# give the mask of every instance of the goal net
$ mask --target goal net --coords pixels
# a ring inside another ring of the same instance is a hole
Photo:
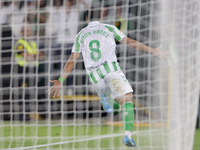
[[[122,119],[122,113],[116,114],[109,114],[104,110],[84,68],[82,56],[78,59],[76,66],[62,86],[61,97],[54,97],[46,92],[53,85],[48,81],[58,79],[66,62],[70,56],[74,37],[83,27],[87,26],[85,15],[85,10],[101,10],[101,22],[115,25],[127,36],[153,48],[163,45],[161,49],[170,51],[169,58],[162,60],[152,54],[129,48],[116,41],[116,55],[120,66],[134,90],[132,99],[134,106],[135,118],[132,136],[136,143],[138,149],[145,150],[192,150],[193,145],[199,95],[199,66],[200,62],[199,31],[199,15],[200,5],[198,0],[93,0],[53,0],[49,1],[43,0],[1,0],[0,5],[0,95],[0,149],[32,149],[36,150],[45,149],[72,149],[81,150],[106,149],[129,149],[121,143],[124,136],[124,125]]]

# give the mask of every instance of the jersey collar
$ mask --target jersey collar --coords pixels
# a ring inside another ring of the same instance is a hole
[[[100,24],[100,22],[98,21],[93,21],[91,22],[87,25],[91,28],[93,28]]]

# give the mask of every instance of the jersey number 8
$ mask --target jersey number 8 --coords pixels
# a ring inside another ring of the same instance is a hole
[[[97,61],[100,59],[101,59],[101,51],[99,50],[100,46],[100,42],[97,40],[92,40],[91,42],[90,40],[89,47],[89,48],[92,52],[90,54],[92,60],[96,62]],[[95,53],[99,54],[97,55],[99,56],[95,57]],[[95,44],[96,44],[96,48],[92,45]]]

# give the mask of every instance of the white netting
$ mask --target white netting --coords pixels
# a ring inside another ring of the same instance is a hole
[[[110,1],[104,0],[79,0],[75,1],[59,0],[52,1],[34,0],[14,0],[10,1],[4,0],[1,2],[0,17],[0,43],[1,49],[0,58],[0,149],[20,149],[88,149],[127,149],[121,142],[124,135],[124,128],[120,113],[116,115],[108,114],[103,110],[84,68],[82,57],[78,59],[77,65],[65,82],[60,97],[53,98],[45,92],[51,87],[49,80],[58,79],[65,64],[70,55],[74,37],[87,23],[85,19],[85,11],[92,8],[101,10],[102,22],[116,25],[120,30],[128,36],[154,48],[162,45],[163,50],[170,50],[169,59],[163,61],[149,53],[131,49],[124,45],[117,43],[116,54],[121,67],[134,90],[133,99],[135,115],[135,122],[132,137],[136,142],[138,149],[145,150],[188,150],[192,149],[199,93],[199,43],[199,19],[198,14],[200,9],[198,0],[114,0]],[[20,67],[16,61],[16,54],[21,53],[23,49],[16,42],[21,38],[34,41],[41,53],[35,56],[40,65],[31,64],[27,67]],[[29,31],[33,32],[27,37],[22,37],[22,33],[27,35]]]

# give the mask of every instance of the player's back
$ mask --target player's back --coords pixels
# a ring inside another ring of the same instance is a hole
[[[82,52],[83,57],[86,69],[89,72],[96,69],[97,68],[107,62],[107,63],[117,61],[115,53],[116,46],[114,38],[118,38],[118,40],[121,40],[124,36],[115,26],[106,24],[103,24],[97,21],[93,21],[85,28],[80,31],[76,38],[76,48],[78,43],[79,48],[79,52]],[[77,52],[77,51],[78,50],[74,51]]]

